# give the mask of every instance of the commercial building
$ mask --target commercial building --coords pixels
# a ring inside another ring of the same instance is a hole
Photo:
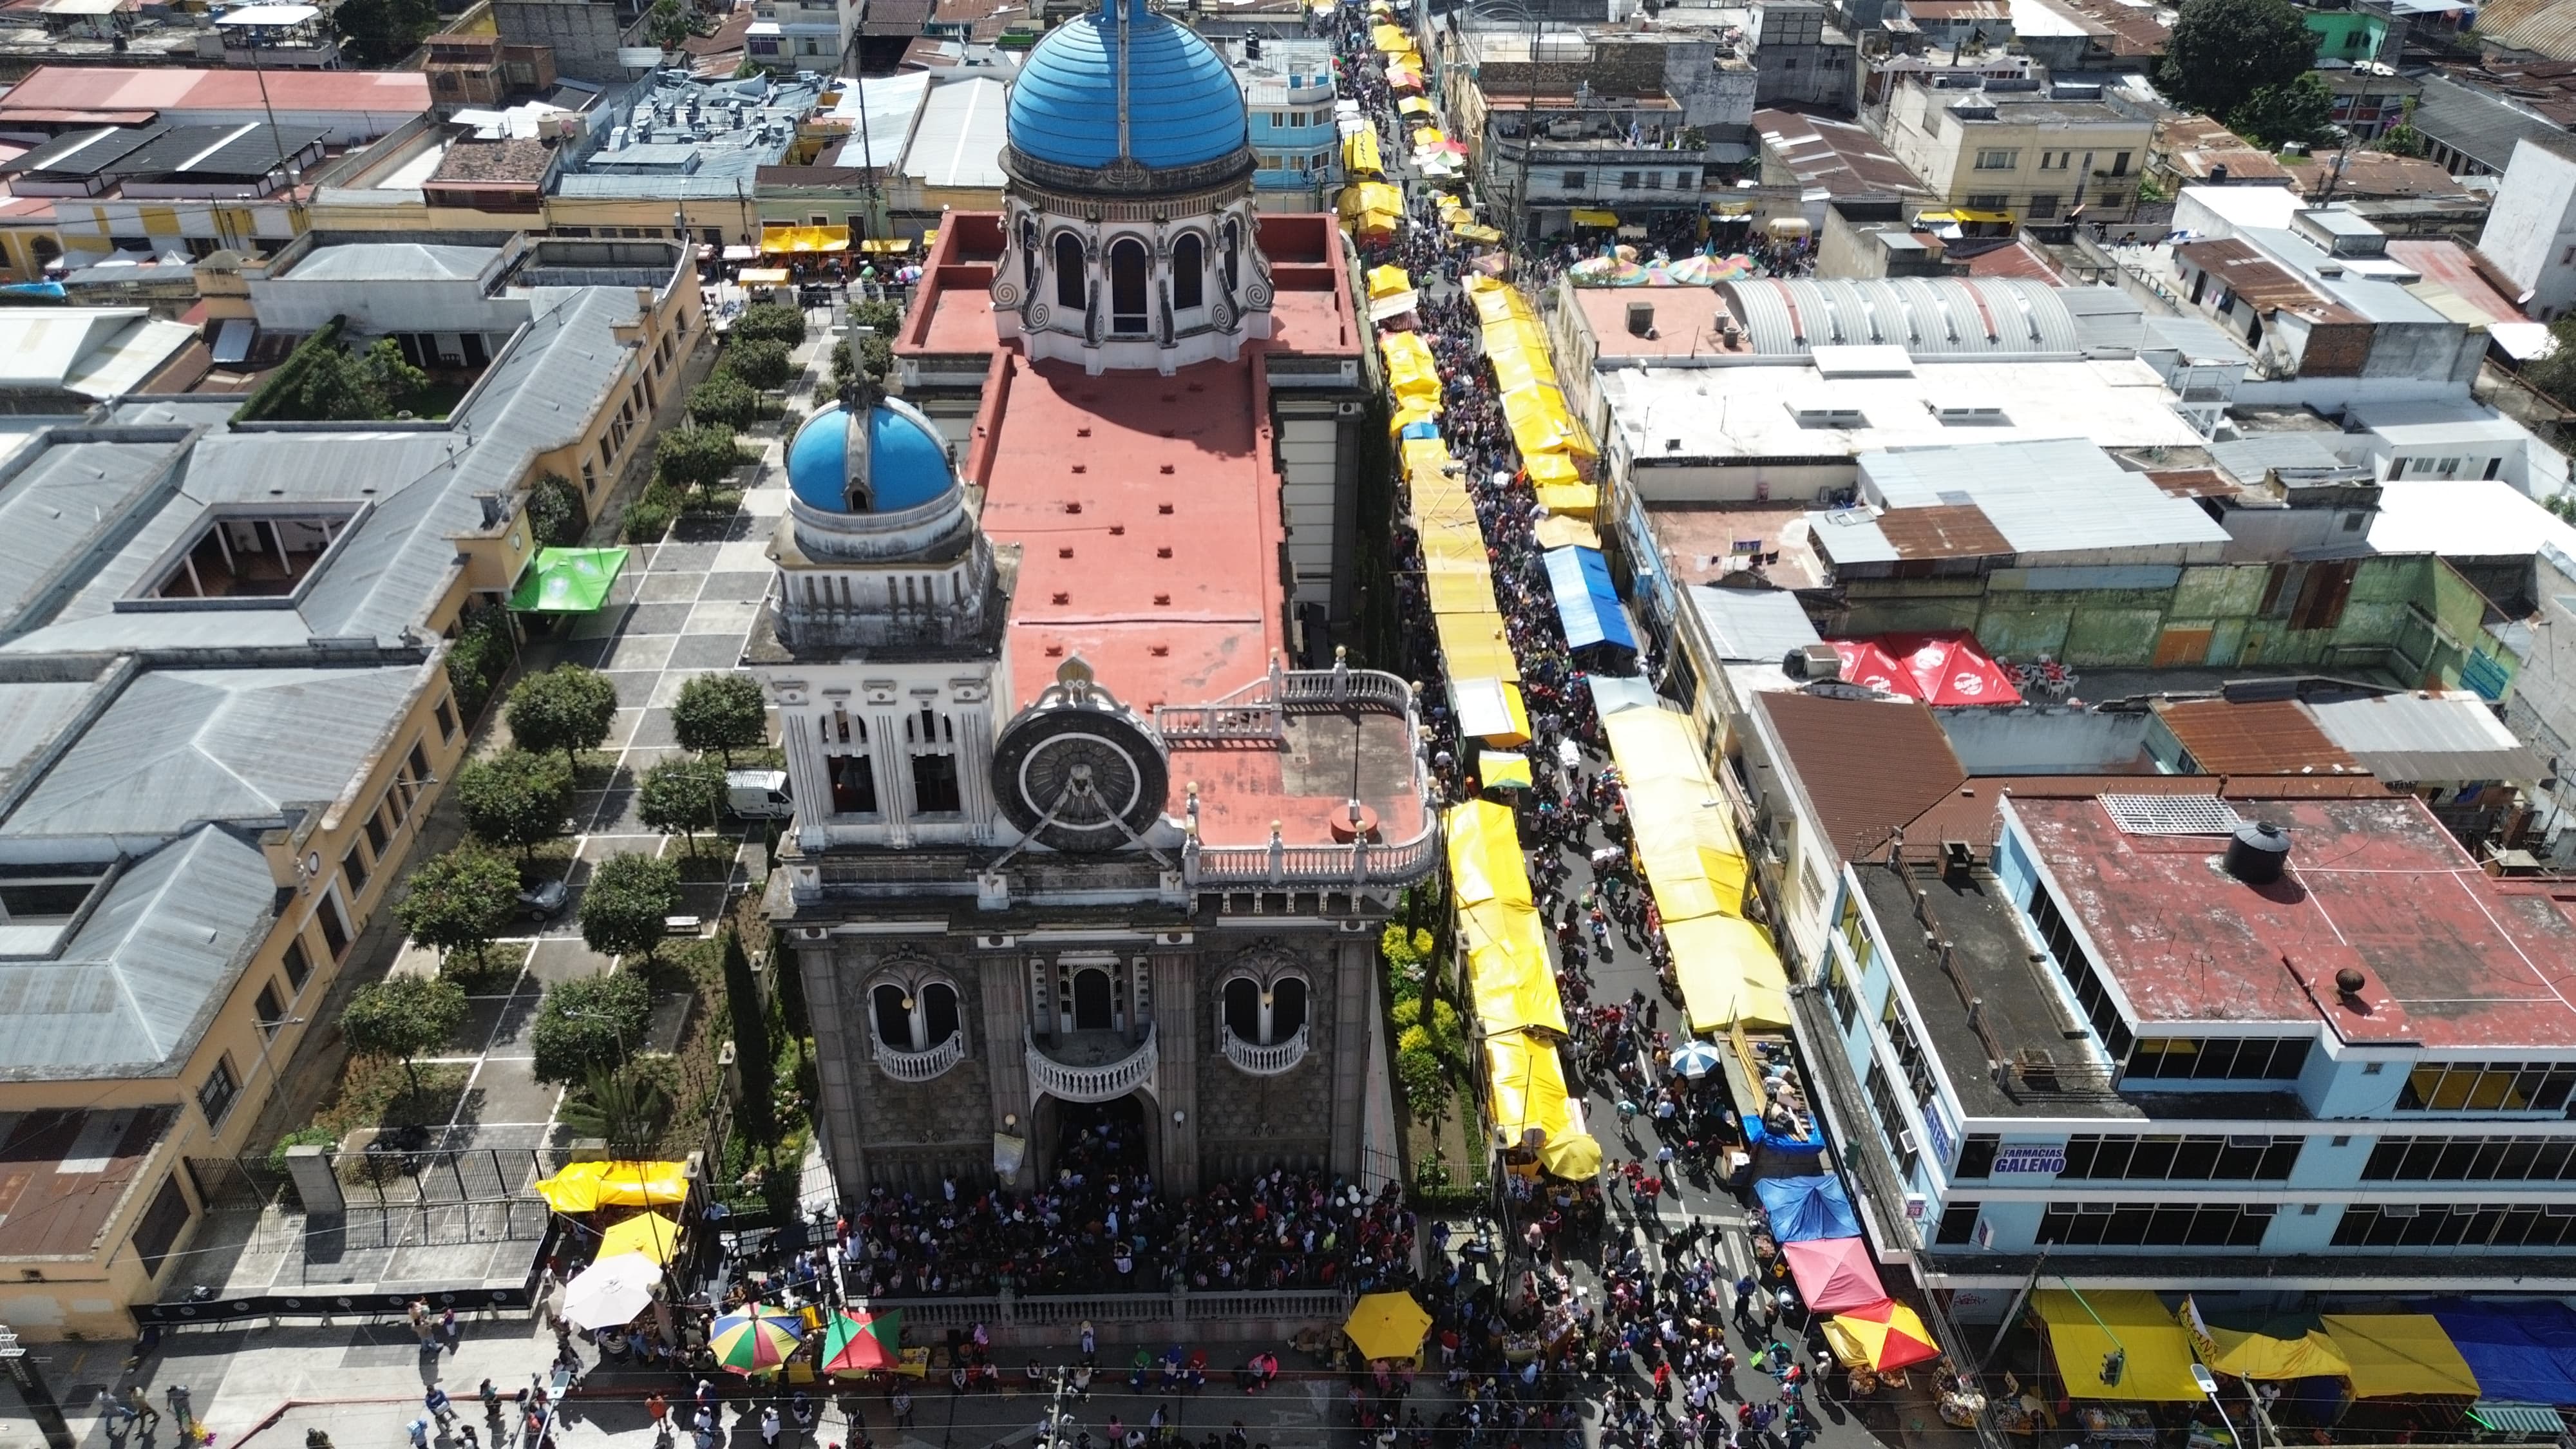
[[[554,234],[567,236],[666,237],[680,231],[703,242],[741,244],[757,241],[760,212],[757,189],[761,168],[780,164],[825,90],[819,80],[761,75],[710,82],[674,73],[657,73],[584,115],[585,129],[553,166],[544,205],[546,221]]]
[[[1243,86],[1257,166],[1254,179],[1256,203],[1264,211],[1309,212],[1330,210],[1344,178],[1335,109],[1338,92],[1330,43],[1324,40],[1247,38],[1215,42]]]
[[[1207,43],[1137,0],[1120,0],[1052,29],[1027,57],[1010,96],[1004,211],[948,216],[897,348],[903,399],[856,384],[805,424],[787,451],[792,500],[771,547],[780,583],[750,655],[779,709],[797,808],[767,900],[814,1013],[824,1151],[843,1197],[995,1172],[1014,1188],[1047,1180],[1085,1129],[1114,1124],[1120,1151],[1176,1196],[1285,1163],[1377,1184],[1393,1130],[1378,1064],[1375,939],[1401,888],[1439,868],[1420,726],[1403,680],[1331,664],[1328,628],[1349,608],[1360,434],[1361,330],[1330,217],[1260,215],[1242,88]]]
[[[855,68],[855,44],[867,7],[863,0],[755,0],[754,17],[745,37],[745,52],[752,63],[771,69],[835,72]]]
[[[1775,210],[1777,214],[1794,214],[1819,233],[1825,224],[1827,208],[1835,202],[1892,199],[1917,211],[1933,194],[1930,188],[1891,153],[1879,136],[1855,122],[1766,108],[1756,112],[1752,121],[1759,141],[1762,190],[1793,199],[1795,211]]]
[[[2576,303],[2576,139],[2562,134],[2517,140],[2477,243],[2479,252],[2521,289],[2514,299],[2536,320],[2551,321]]]
[[[1757,26],[1755,43],[1756,103],[1766,106],[1793,104],[1849,110],[1855,106],[1858,50],[1855,40],[1832,23],[1833,10],[1821,0],[1776,0],[1753,8]]]
[[[370,926],[464,749],[467,726],[443,669],[443,643],[469,611],[498,606],[533,555],[524,501],[538,477],[622,466],[642,441],[632,411],[703,329],[687,261],[676,246],[448,239],[384,245],[307,236],[252,272],[236,325],[292,333],[342,315],[357,339],[383,334],[469,355],[450,328],[487,328],[489,363],[447,419],[283,425],[233,421],[239,395],[121,391],[80,414],[43,420],[0,465],[0,818],[1,1115],[16,1176],[14,1206],[0,1227],[0,1317],[31,1337],[130,1337],[133,1305],[187,1294],[186,1256],[214,1206],[187,1162],[236,1154],[359,936]]]
[[[1960,220],[1981,223],[2000,217],[2002,226],[2078,215],[2089,221],[2120,223],[2130,216],[2152,136],[2154,116],[2104,88],[2057,84],[2044,90],[2008,89],[1999,81],[1974,90],[1936,89],[1911,76],[1889,96],[1880,129],[1890,151],[1949,205],[1977,214]]]

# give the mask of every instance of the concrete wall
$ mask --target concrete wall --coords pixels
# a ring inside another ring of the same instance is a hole
[[[2478,240],[2478,250],[2531,295],[2524,309],[2541,320],[2550,320],[2576,302],[2576,218],[2576,157],[2526,140],[2519,142]]]
[[[553,48],[558,73],[562,78],[621,85],[632,73],[617,62],[616,52],[622,37],[617,5],[584,0],[496,0],[491,9],[497,30],[506,43],[547,45]]]

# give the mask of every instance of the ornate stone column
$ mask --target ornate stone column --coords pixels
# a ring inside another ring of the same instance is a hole
[[[1156,1087],[1160,1116],[1157,1129],[1163,1143],[1163,1192],[1168,1198],[1194,1194],[1200,1187],[1197,1139],[1201,1125],[1196,1085],[1204,1050],[1199,1040],[1202,1013],[1195,988],[1196,956],[1187,950],[1157,950],[1151,957],[1154,1025],[1158,1035]]]
[[[1331,1167],[1334,1172],[1355,1179],[1362,1161],[1363,1122],[1373,1056],[1374,1028],[1374,934],[1364,930],[1341,935],[1333,943],[1334,1034],[1331,1073]]]

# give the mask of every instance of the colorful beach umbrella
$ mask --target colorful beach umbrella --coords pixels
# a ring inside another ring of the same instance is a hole
[[[1867,1367],[1877,1372],[1890,1372],[1937,1358],[1941,1352],[1915,1310],[1891,1299],[1835,1314],[1825,1325],[1826,1335],[1838,1358],[1851,1367]]]
[[[881,1312],[838,1312],[827,1327],[822,1368],[827,1373],[854,1373],[895,1370],[900,1361],[901,1314],[898,1309]]]
[[[801,1340],[801,1321],[766,1310],[756,1304],[743,1311],[717,1319],[710,1329],[709,1347],[719,1366],[740,1373],[753,1374],[778,1368]]]

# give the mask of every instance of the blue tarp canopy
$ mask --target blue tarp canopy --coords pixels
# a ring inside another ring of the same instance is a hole
[[[1786,1135],[1769,1129],[1758,1116],[1748,1115],[1743,1120],[1743,1130],[1748,1146],[1783,1152],[1821,1153],[1825,1145],[1820,1125],[1810,1128],[1808,1135],[1800,1137]]]
[[[1436,423],[1425,420],[1405,424],[1400,432],[1403,439],[1437,439],[1441,436]]]
[[[1570,649],[1606,643],[1634,651],[1638,643],[1618,597],[1602,553],[1592,548],[1572,545],[1547,551],[1545,559],[1558,612]]]
[[[2483,1398],[2553,1405],[2576,1404],[2576,1311],[2554,1300],[2484,1301],[2441,1300],[2418,1309],[2434,1316],[2474,1375]]]
[[[1858,1221],[1838,1179],[1829,1175],[1757,1179],[1756,1191],[1768,1217],[1774,1239],[1781,1243],[1861,1236]]]

